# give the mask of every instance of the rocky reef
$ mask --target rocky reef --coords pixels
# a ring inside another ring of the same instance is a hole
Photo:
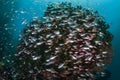
[[[105,66],[109,64],[111,62],[112,54],[112,47],[111,42],[113,37],[109,31],[108,32],[109,25],[104,21],[103,17],[99,15],[97,11],[95,11],[90,8],[83,8],[80,6],[73,6],[69,3],[50,3],[45,11],[44,16],[39,20],[34,20],[27,25],[27,26],[24,30],[22,36],[21,41],[17,49],[17,53],[15,55],[14,65],[15,65],[14,69],[16,73],[14,75],[15,80],[96,80],[96,75],[98,74],[105,69]]]

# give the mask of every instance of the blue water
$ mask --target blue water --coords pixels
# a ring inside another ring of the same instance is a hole
[[[23,30],[26,24],[33,20],[34,17],[37,17],[38,19],[42,17],[47,6],[47,3],[51,1],[54,2],[66,2],[66,1],[70,2],[74,5],[78,5],[79,4],[85,7],[89,7],[95,9],[93,10],[97,10],[100,14],[101,15],[105,17],[106,22],[110,24],[110,28],[109,31],[113,34],[114,38],[112,42],[112,43],[114,50],[114,54],[113,59],[111,63],[108,67],[108,70],[110,70],[112,74],[111,73],[111,78],[108,80],[120,80],[120,45],[120,0],[8,0],[4,1],[0,1],[0,2],[5,4],[5,5],[1,5],[0,12],[0,18],[1,16],[0,25],[0,29],[1,36],[0,42],[1,44],[0,49],[2,53],[2,55],[4,55],[3,53],[7,54],[12,54],[12,52],[14,52],[15,47],[12,48],[6,47],[5,46],[9,46],[8,45],[7,43],[11,43],[13,46],[18,45],[16,44],[20,41],[18,39],[22,30]],[[10,17],[3,17],[7,15],[5,15],[2,13],[9,13],[7,14]],[[3,38],[1,37],[6,37],[8,39],[4,41],[3,42]],[[4,49],[2,48],[3,46],[6,48]],[[6,4],[8,6],[5,6]],[[13,11],[11,10],[12,8],[13,10]],[[5,33],[5,35],[2,34]],[[15,6],[10,6],[13,5]],[[13,17],[13,21],[12,19]],[[12,50],[10,49],[14,49]]]

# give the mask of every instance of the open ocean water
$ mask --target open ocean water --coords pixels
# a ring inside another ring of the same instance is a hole
[[[21,32],[25,27],[26,23],[27,24],[35,18],[35,19],[39,19],[44,15],[44,11],[46,8],[48,3],[51,2],[69,2],[73,4],[71,5],[81,5],[82,7],[86,7],[93,8],[93,10],[97,10],[101,16],[103,16],[105,20],[110,26],[109,30],[113,35],[114,37],[112,41],[112,45],[114,50],[113,53],[113,57],[111,63],[107,66],[107,70],[110,71],[111,75],[109,79],[100,79],[103,80],[120,80],[120,1],[118,0],[0,0],[0,61],[6,63],[6,66],[12,66],[12,63],[11,65],[10,60],[13,54],[15,53],[17,45],[19,42],[19,37],[21,36]]]

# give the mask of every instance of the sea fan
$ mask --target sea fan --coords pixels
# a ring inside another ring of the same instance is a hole
[[[106,24],[102,16],[99,16],[98,12],[94,11],[90,8],[82,8],[81,6],[77,6],[77,7],[73,6],[72,7],[70,3],[51,3],[53,4],[49,4],[42,19],[32,21],[24,30],[21,41],[18,47],[17,53],[15,54],[16,60],[14,61],[16,73],[13,77],[17,80],[68,80],[95,80],[96,78],[96,74],[102,71],[105,67],[111,60],[112,54],[112,48],[111,44],[112,36],[108,30],[109,26],[110,25]]]

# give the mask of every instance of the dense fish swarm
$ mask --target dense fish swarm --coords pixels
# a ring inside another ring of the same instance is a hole
[[[107,30],[109,27],[109,25],[105,23],[103,17],[99,16],[98,12],[93,10],[89,8],[83,8],[80,6],[74,7],[69,3],[52,3],[50,4],[49,4],[45,12],[43,17],[39,20],[35,20],[30,23],[24,31],[22,36],[20,45],[18,47],[18,52],[15,54],[16,60],[14,61],[16,74],[13,77],[17,80],[69,80],[96,80],[96,74],[101,72],[104,68],[111,60],[112,54],[112,50],[111,45],[112,35]]]

